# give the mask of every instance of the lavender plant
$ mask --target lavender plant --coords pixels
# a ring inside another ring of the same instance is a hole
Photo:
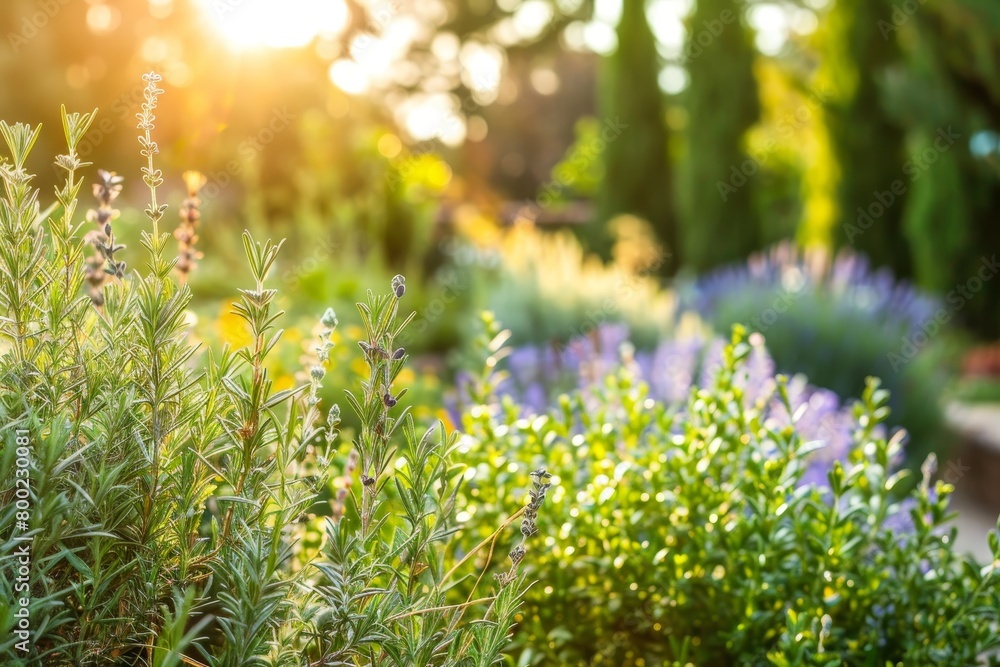
[[[724,360],[725,340],[694,331],[681,337],[662,340],[652,351],[637,351],[628,339],[628,331],[623,325],[605,325],[596,329],[591,335],[573,340],[567,346],[533,345],[502,349],[506,367],[502,374],[490,373],[492,395],[519,407],[524,418],[546,413],[557,405],[561,394],[576,390],[588,404],[600,402],[598,391],[607,376],[627,372],[634,382],[643,382],[650,398],[662,403],[675,413],[682,413],[692,389],[709,389]],[[775,395],[775,364],[761,336],[755,333],[747,338],[751,351],[735,380],[743,388],[746,406],[760,411],[763,419],[774,428],[790,425],[794,414],[796,428],[803,439],[820,443],[809,458],[802,483],[822,483],[835,461],[846,462],[855,426],[851,406],[828,389],[812,386],[802,373],[790,378],[786,385],[792,412]],[[474,380],[466,372],[461,383],[465,391],[487,380],[481,376]],[[496,328],[498,324],[489,315],[485,326]],[[492,353],[496,354],[498,345],[494,342]],[[457,422],[462,418],[459,410],[455,416]],[[505,333],[498,341],[507,341]],[[463,403],[460,395],[456,407]]]
[[[681,407],[653,397],[656,374],[644,378],[637,364],[618,365],[582,389],[572,389],[542,411],[530,411],[504,392],[504,334],[496,324],[483,340],[489,359],[469,388],[475,401],[464,410],[461,449],[476,471],[463,493],[475,501],[476,519],[488,525],[511,510],[507,499],[517,482],[511,463],[525,460],[549,470],[554,485],[546,515],[558,529],[525,567],[539,583],[528,592],[514,651],[515,664],[720,666],[947,665],[999,664],[1000,538],[989,535],[994,561],[983,566],[954,551],[955,533],[947,503],[953,487],[935,479],[932,459],[912,491],[902,492],[909,471],[898,468],[904,433],[887,434],[888,393],[871,378],[851,413],[843,455],[823,464],[821,477],[814,462],[827,443],[810,432],[811,399],[801,401],[791,383],[761,364],[760,351],[740,328],[718,352],[718,364],[691,385]]]
[[[894,418],[892,425],[906,427],[911,441],[907,450],[910,465],[915,469],[929,452],[942,453],[943,425],[937,388],[947,383],[947,323],[957,315],[954,302],[945,303],[896,278],[887,269],[874,269],[864,256],[843,248],[835,257],[822,250],[801,251],[787,242],[754,256],[744,264],[721,268],[682,288],[682,302],[721,332],[738,323],[765,336],[780,373],[804,373],[813,383],[836,392],[843,400],[858,398],[869,375],[879,376],[890,391]]]
[[[250,332],[246,346],[203,352],[190,342],[190,287],[185,279],[193,254],[197,189],[190,183],[181,221],[186,227],[178,259],[168,257],[169,233],[160,229],[165,211],[154,134],[160,77],[149,73],[139,123],[143,181],[149,191],[141,268],[128,270],[107,224],[114,216],[109,207],[122,186],[121,178],[101,171],[96,189],[101,206],[91,220],[106,222],[101,240],[85,236],[75,213],[85,166],[76,151],[95,115],[62,113],[68,151],[55,162],[66,175],[53,206],[43,210],[24,164],[41,128],[0,123],[11,160],[0,164],[4,190],[0,202],[0,513],[0,663],[35,665],[229,666],[234,665],[494,665],[502,656],[526,582],[520,570],[459,605],[445,601],[447,589],[475,574],[475,558],[485,547],[458,544],[458,487],[466,471],[455,460],[454,438],[439,425],[418,436],[396,382],[407,356],[392,344],[407,322],[399,314],[404,279],[394,279],[390,295],[371,294],[361,308],[371,372],[359,393],[346,396],[364,425],[353,443],[339,443],[340,407],[325,408],[318,398],[338,318],[325,313],[308,383],[277,392],[266,362],[281,340],[276,290],[267,285],[282,245],[242,237],[252,281],[231,307]],[[331,508],[322,496],[333,473],[361,476],[360,499],[345,492]],[[98,300],[88,272],[87,246],[95,240],[114,279],[102,283]],[[308,526],[326,522],[329,539],[317,554],[302,545]],[[521,510],[489,530],[493,544],[502,538]]]

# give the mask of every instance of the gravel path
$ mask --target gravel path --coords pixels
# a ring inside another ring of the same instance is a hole
[[[966,493],[962,491],[960,483],[952,497],[951,508],[959,513],[955,521],[958,531],[956,542],[956,546],[959,551],[970,553],[983,565],[992,559],[986,536],[989,530],[996,529],[997,516],[984,508]]]
[[[997,500],[1000,482],[995,476],[1000,470],[1000,406],[993,404],[960,404],[954,403],[947,406],[945,412],[949,425],[960,437],[960,445],[957,449],[954,460],[946,461],[945,465],[951,467],[943,472],[951,475],[956,491],[953,497],[952,508],[959,513],[955,523],[958,528],[956,545],[959,550],[972,553],[982,564],[992,559],[986,536],[989,531],[997,528]]]

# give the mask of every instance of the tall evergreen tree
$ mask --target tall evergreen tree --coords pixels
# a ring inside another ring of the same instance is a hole
[[[635,214],[651,223],[667,255],[661,269],[668,275],[676,271],[679,260],[678,238],[671,190],[672,175],[668,157],[668,139],[664,99],[658,83],[660,62],[655,39],[647,19],[645,0],[623,0],[622,14],[617,29],[617,49],[602,63],[599,107],[603,125],[602,129],[604,174],[599,187],[597,218],[587,233],[590,248],[606,257],[610,248],[607,224],[616,214]]]
[[[753,203],[754,180],[761,165],[747,154],[744,147],[744,135],[759,120],[760,106],[753,70],[754,52],[751,36],[742,23],[743,0],[698,0],[689,24],[689,41],[685,51],[690,82],[685,98],[688,115],[687,149],[683,164],[685,201],[682,233],[687,264],[699,270],[743,259],[760,245],[761,229]]]
[[[964,324],[973,326],[982,336],[1000,336],[1000,291],[992,288],[973,290],[985,261],[1000,244],[1000,231],[996,224],[996,212],[1000,207],[1000,179],[978,144],[991,133],[1000,131],[1000,45],[1000,5],[982,0],[964,0],[931,6],[904,21],[902,15],[888,17],[879,27],[903,46],[907,66],[887,87],[891,112],[907,126],[913,177],[907,179],[908,193],[904,211],[904,231],[913,259],[914,276],[922,286],[952,296],[947,306]],[[965,34],[967,39],[954,39],[955,34]]]
[[[820,85],[828,95],[826,117],[833,152],[840,174],[835,196],[840,224],[832,236],[836,245],[850,245],[869,256],[875,264],[891,267],[898,276],[911,275],[911,258],[903,236],[903,195],[893,192],[893,184],[906,178],[904,171],[907,158],[903,131],[886,110],[880,83],[888,68],[899,63],[898,47],[879,25],[894,13],[890,0],[837,0],[823,20]]]

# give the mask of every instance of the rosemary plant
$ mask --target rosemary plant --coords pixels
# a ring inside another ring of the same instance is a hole
[[[515,516],[488,532],[492,540],[464,550],[457,542],[456,493],[466,470],[454,460],[456,438],[438,424],[422,433],[399,401],[406,389],[395,386],[407,355],[393,344],[409,319],[398,317],[406,284],[399,276],[385,295],[371,293],[360,307],[370,376],[347,400],[364,424],[352,443],[339,442],[340,407],[324,408],[318,398],[338,317],[326,312],[307,384],[276,392],[266,357],[281,341],[275,289],[267,286],[282,244],[242,237],[252,279],[232,307],[248,328],[250,341],[244,348],[201,351],[189,342],[191,290],[185,278],[194,261],[200,180],[189,174],[178,259],[167,257],[169,234],[160,227],[165,210],[154,133],[160,78],[149,73],[139,123],[143,179],[149,194],[143,268],[128,270],[109,225],[122,180],[110,172],[98,172],[98,208],[86,222],[76,220],[77,199],[83,180],[77,148],[95,115],[62,112],[68,151],[55,161],[66,177],[53,205],[43,210],[24,164],[41,128],[0,123],[11,160],[0,164],[0,438],[0,664],[55,665],[230,666],[243,665],[493,665],[501,659],[526,584],[515,568],[510,577],[461,604],[445,602],[450,586],[475,575],[476,556],[498,540]],[[317,556],[300,545],[308,525],[325,521],[328,539]],[[328,481],[334,475],[360,478],[357,497],[344,488],[327,504]],[[86,249],[96,244],[109,280],[94,281]],[[83,229],[102,221],[99,239]]]

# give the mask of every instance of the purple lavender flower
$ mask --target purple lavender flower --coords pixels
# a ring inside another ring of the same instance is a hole
[[[906,281],[897,281],[888,269],[872,269],[867,257],[844,248],[833,258],[822,249],[799,250],[793,243],[785,242],[750,257],[746,264],[723,267],[701,277],[683,290],[683,302],[690,309],[713,321],[725,305],[735,298],[754,302],[769,303],[784,294],[792,301],[824,295],[831,297],[835,308],[864,317],[900,335],[912,336],[925,323],[933,319],[940,305],[939,301],[920,292]]]
[[[605,377],[627,367],[637,379],[648,383],[651,397],[680,410],[695,384],[703,389],[712,385],[721,365],[726,342],[720,338],[705,340],[697,337],[662,341],[653,352],[635,352],[628,343],[627,329],[619,325],[600,327],[588,336],[572,341],[564,347],[526,346],[514,349],[508,357],[509,377],[497,387],[501,396],[510,396],[521,406],[525,417],[543,413],[551,408],[557,394],[575,387],[582,391],[585,400],[598,400],[592,393]],[[795,421],[797,431],[804,442],[819,441],[824,445],[813,452],[801,479],[803,485],[826,486],[828,472],[836,461],[845,464],[852,444],[855,423],[849,407],[843,405],[835,392],[811,386],[802,375],[793,377],[787,387],[792,410],[791,415],[776,395],[775,364],[759,334],[752,334],[748,340],[752,348],[733,381],[744,390],[745,406],[762,408],[765,423],[775,431]]]
[[[661,342],[653,353],[637,353],[637,360],[640,371],[649,384],[652,395],[672,405],[685,400],[693,383],[705,342],[700,338],[689,338],[678,340],[669,340]]]

